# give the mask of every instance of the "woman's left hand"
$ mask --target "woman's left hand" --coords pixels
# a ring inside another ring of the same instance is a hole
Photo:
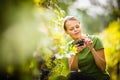
[[[85,44],[89,49],[93,49],[93,41],[91,39],[87,38],[85,40]]]

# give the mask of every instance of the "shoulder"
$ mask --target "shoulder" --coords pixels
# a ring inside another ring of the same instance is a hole
[[[93,39],[91,40],[96,41],[100,40],[100,37],[97,35],[88,35],[88,38]]]
[[[97,50],[104,48],[102,41],[98,35],[88,35],[88,36],[93,42],[94,48]]]
[[[96,35],[86,35],[90,38],[93,39],[98,38],[98,36]]]

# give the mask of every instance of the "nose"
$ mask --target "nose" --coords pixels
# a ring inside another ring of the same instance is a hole
[[[75,33],[77,30],[77,28],[74,28]]]

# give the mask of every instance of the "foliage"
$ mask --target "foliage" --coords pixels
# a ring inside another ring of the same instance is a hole
[[[100,36],[104,43],[105,51],[106,58],[108,66],[108,70],[111,76],[111,80],[120,80],[118,78],[120,78],[119,75],[120,77],[120,74],[116,73],[120,70],[119,66],[120,66],[118,63],[120,63],[120,24],[119,19],[118,21],[114,21],[110,23],[108,28],[106,29],[105,30],[105,31],[100,34],[102,36]]]
[[[38,55],[42,56],[45,61],[46,61],[45,64],[50,71],[50,75],[49,78],[50,80],[54,80],[58,78],[60,76],[62,76],[64,79],[68,72],[68,64],[66,64],[67,62],[67,58],[63,57],[62,58],[64,51],[62,48],[62,46],[66,44],[66,42],[63,28],[61,27],[62,25],[62,21],[65,14],[65,12],[58,7],[55,3],[55,0],[53,0],[49,2],[51,4],[53,5],[46,5],[48,6],[42,5],[43,4],[49,3],[47,2],[45,1],[41,2],[43,1],[39,1],[36,3],[40,3],[38,6],[37,4],[38,7],[36,11],[37,11],[39,17],[43,17],[42,23],[43,25],[40,24],[40,26],[45,27],[39,30],[41,31],[45,31],[46,35],[48,36],[47,41],[47,43],[43,44],[42,42],[42,46],[43,45],[47,44],[46,45],[45,47],[41,46],[41,41],[38,45],[37,49],[35,53],[35,56],[39,56]],[[50,57],[55,56],[55,60],[50,59],[52,58]],[[38,67],[33,66],[34,68],[34,69]],[[46,41],[46,40],[42,39],[45,41]]]
[[[1,52],[0,56],[1,60],[0,67],[0,77],[4,76],[6,80],[6,76],[8,76],[7,78],[11,79],[30,80],[34,78],[38,78],[41,74],[40,69],[44,67],[46,70],[47,68],[49,72],[50,70],[49,79],[52,80],[58,80],[62,78],[62,80],[64,80],[66,77],[69,71],[67,57],[69,57],[70,56],[66,54],[66,46],[67,42],[71,40],[67,35],[66,36],[62,27],[62,21],[67,12],[61,9],[62,5],[62,0],[59,1],[55,0],[34,0],[35,5],[33,5],[33,1],[25,0],[27,1],[22,0],[18,0],[18,1],[13,0],[11,1],[7,0],[7,2],[3,1],[4,5],[1,3],[0,8],[2,16],[0,16],[1,18],[1,22],[2,26],[0,34],[1,36],[0,42],[2,46],[0,46]],[[108,69],[112,77],[112,79],[117,79],[116,73],[117,69],[116,66],[119,61],[120,57],[119,58],[120,52],[120,35],[119,37],[120,31],[119,25],[120,25],[119,21],[115,21],[110,24],[108,28],[102,34],[101,32],[101,36],[102,40],[106,43],[104,45],[106,49],[105,50],[106,55],[108,64]],[[67,0],[63,7],[69,6],[76,0],[72,0],[67,5]],[[41,65],[40,60],[41,62],[46,64]],[[89,18],[92,19],[92,17]],[[110,63],[113,62],[113,64]],[[74,48],[73,51],[75,50]]]
[[[40,75],[39,69],[40,65],[39,64],[39,60],[45,60],[45,65],[47,65],[47,68],[53,71],[50,73],[54,74],[56,74],[51,77],[52,80],[57,75],[63,75],[67,74],[68,69],[66,66],[66,59],[56,59],[54,62],[55,66],[51,64],[51,58],[50,60],[51,55],[57,54],[60,50],[61,54],[62,52],[61,46],[66,43],[66,41],[63,35],[64,33],[61,26],[62,26],[62,19],[65,14],[65,12],[58,7],[55,2],[56,2],[56,0],[36,0],[33,2],[38,3],[35,1],[38,1],[39,5],[37,3],[36,5],[38,6],[31,5],[32,2],[30,1],[25,1],[27,2],[21,1],[19,1],[15,3],[14,1],[9,2],[5,2],[4,1],[5,5],[1,5],[1,7],[5,7],[5,10],[1,10],[2,15],[2,28],[1,33],[2,38],[0,39],[2,47],[1,48],[1,52],[0,56],[1,60],[0,71],[0,76],[4,79],[17,79],[24,80],[28,79],[29,80],[35,77],[39,77]],[[18,4],[20,5],[15,5]],[[61,72],[56,72],[59,71]]]

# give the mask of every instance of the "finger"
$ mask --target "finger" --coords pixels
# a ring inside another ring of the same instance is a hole
[[[77,44],[74,46],[78,47],[81,45]]]
[[[78,48],[77,51],[78,53],[83,50],[80,48]]]
[[[83,48],[83,46],[81,46],[77,48],[79,49],[77,50],[82,50]]]
[[[87,38],[86,40],[85,38],[85,44],[86,44],[91,40]]]
[[[93,42],[94,41],[90,41],[91,45]]]

